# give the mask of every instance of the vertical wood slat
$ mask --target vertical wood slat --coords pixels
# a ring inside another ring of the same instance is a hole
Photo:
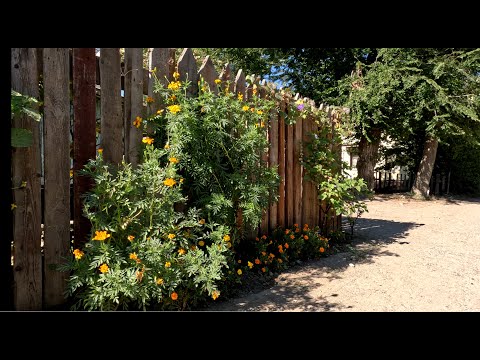
[[[126,161],[131,163],[133,168],[134,167],[138,166],[140,159],[140,154],[143,124],[138,128],[132,124],[137,117],[143,118],[143,84],[144,80],[143,73],[143,53],[142,48],[125,48],[125,60],[130,62],[126,65],[127,69],[131,69],[129,98],[130,96],[130,119],[127,119],[127,126],[126,130],[128,133],[128,153],[126,153]]]
[[[269,231],[269,224],[270,212],[269,208],[266,208],[260,225],[260,234],[258,235],[263,235],[268,233]],[[258,93],[260,98],[265,98],[267,93],[267,91],[265,87],[265,81],[263,81],[261,85],[258,88]],[[270,150],[268,147],[267,151],[262,154],[261,158],[264,165],[269,166],[269,154]],[[268,130],[264,133],[266,133],[267,142],[269,145],[269,132]],[[267,124],[267,125],[269,129],[269,124]]]
[[[279,197],[277,209],[278,223],[280,227],[284,228],[286,223],[285,218],[286,206],[285,183],[286,172],[285,163],[286,159],[285,158],[285,116],[283,112],[286,104],[284,100],[282,100],[279,105],[279,109],[278,138],[278,157],[279,167],[278,169],[280,177],[279,192]]]
[[[302,214],[303,224],[308,224],[310,228],[313,228],[314,219],[313,218],[313,205],[315,200],[314,197],[314,185],[310,180],[306,180],[307,171],[304,168],[303,175],[303,192],[302,207],[303,205]],[[312,124],[312,120],[308,115],[303,122],[303,139],[304,145],[312,140],[310,138],[313,125]],[[304,146],[304,151],[306,154],[306,146]]]
[[[130,49],[126,48],[124,52],[124,64],[122,73],[124,78],[124,104],[123,108],[124,124],[123,128],[124,138],[124,151],[125,161],[128,162],[129,160],[130,133],[130,129],[132,125],[133,120],[131,110],[131,91],[132,69],[132,53]]]
[[[294,125],[286,125],[286,153],[285,158],[286,158],[285,181],[285,193],[286,197],[285,201],[286,205],[286,227],[291,228],[295,222],[294,215],[294,208],[295,204],[294,199],[294,187],[296,186],[294,170]],[[288,111],[288,103],[286,103],[286,111]]]
[[[74,137],[73,141],[74,153],[73,158],[74,180],[74,247],[80,247],[86,242],[90,232],[91,226],[89,220],[83,216],[83,206],[82,195],[90,190],[93,185],[93,181],[89,178],[85,176],[80,176],[76,173],[82,169],[89,159],[95,158],[96,148],[96,92],[95,88],[96,76],[96,65],[95,48],[73,48],[73,95],[74,117]]]
[[[196,61],[191,48],[185,48],[179,58],[178,63],[178,71],[180,75],[180,81],[184,82],[188,80],[191,84],[187,90],[187,94],[190,96],[195,96],[198,92],[198,83],[197,85],[198,78]]]
[[[269,134],[268,136],[270,141],[269,160],[269,167],[278,167],[279,161],[278,157],[279,153],[278,151],[279,145],[279,121],[277,112],[273,109],[270,113],[270,121]],[[274,202],[276,203],[271,204],[269,213],[269,229],[273,230],[277,227],[278,223],[278,202]],[[271,88],[267,90],[271,93]],[[268,96],[272,96],[272,94],[268,94]],[[279,191],[279,189],[276,190]]]
[[[228,91],[233,92],[234,90],[234,82],[232,78],[232,73],[231,66],[228,62],[222,70],[219,77],[222,82],[222,90],[223,88],[224,90],[228,83]]]
[[[65,280],[69,277],[67,273],[58,271],[51,267],[61,264],[69,254],[70,244],[70,178],[69,174],[70,164],[69,152],[64,150],[69,148],[70,116],[69,75],[69,53],[68,48],[45,48],[43,53],[44,107],[44,162],[45,166],[44,205],[44,241],[45,281],[44,296],[46,308],[60,305],[64,303]]]
[[[293,199],[294,197],[294,223],[298,224],[301,227],[303,224],[302,212],[303,196],[303,168],[300,159],[302,150],[303,128],[303,120],[301,117],[297,117],[296,121],[293,127],[293,168],[294,190]]]
[[[311,217],[312,215],[312,227],[319,225],[320,207],[318,196],[318,192],[317,187],[313,182],[312,185],[312,198],[313,196],[312,212]],[[315,133],[316,134],[318,130],[318,125],[313,116],[310,118],[311,124],[311,132]],[[309,100],[308,103],[310,107],[314,108],[315,104],[313,100]]]
[[[207,55],[204,60],[199,70],[198,71],[198,76],[200,79],[200,75],[208,85],[210,89],[214,94],[218,94],[218,86],[215,82],[215,80],[219,78],[212,61],[209,55]]]
[[[14,188],[13,193],[13,203],[17,206],[13,211],[14,231],[13,235],[14,243],[14,310],[42,310],[42,265],[41,242],[41,186],[40,181],[41,173],[40,136],[40,124],[24,115],[20,115],[13,122],[13,128],[23,128],[32,131],[33,139],[33,144],[28,147],[12,149],[12,184]],[[39,87],[36,48],[11,48],[11,85],[12,89],[22,94],[38,98],[39,94]],[[26,186],[22,188],[21,183],[26,181]]]
[[[244,97],[245,99],[246,89],[246,80],[245,75],[242,69],[240,69],[237,73],[234,84],[234,91],[235,95],[242,94]]]
[[[101,94],[101,145],[103,149],[103,159],[107,162],[119,164],[122,160],[123,154],[123,124],[121,90],[121,80],[120,53],[119,48],[102,48],[100,54]]]
[[[155,84],[155,76],[161,85],[167,86],[170,79],[170,67],[169,63],[170,57],[170,48],[153,48],[149,56],[149,73],[148,96],[152,97],[154,101],[148,108],[149,113],[147,114],[150,115],[155,114],[157,110],[164,108],[163,100],[160,93],[154,92]],[[155,68],[155,75],[151,74]]]

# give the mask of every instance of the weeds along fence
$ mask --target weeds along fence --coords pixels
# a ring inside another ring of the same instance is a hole
[[[29,129],[33,134],[33,145],[25,148],[12,148],[12,166],[13,202],[17,207],[12,211],[13,231],[11,264],[2,264],[3,269],[11,265],[11,303],[14,310],[32,310],[53,309],[65,302],[63,292],[67,274],[56,271],[53,267],[71,254],[71,248],[85,242],[91,231],[89,221],[82,216],[82,195],[93,186],[89,179],[75,174],[95,155],[99,146],[103,147],[103,156],[106,161],[119,163],[124,155],[127,162],[137,163],[142,134],[132,123],[132,119],[148,115],[144,100],[147,95],[157,100],[158,95],[153,92],[152,70],[156,68],[157,77],[165,82],[173,79],[173,72],[178,71],[182,81],[188,78],[192,83],[191,91],[194,96],[197,79],[201,76],[213,87],[216,78],[230,82],[231,91],[244,94],[246,100],[252,96],[252,83],[247,81],[242,69],[234,74],[229,64],[225,65],[219,75],[208,55],[198,68],[191,48],[186,48],[176,60],[175,49],[155,48],[150,50],[147,70],[143,65],[143,48],[125,48],[123,63],[119,48],[102,48],[98,57],[94,48],[11,48],[11,88],[21,93],[38,98],[43,104],[43,120],[39,123],[22,116],[14,121],[13,126]],[[268,136],[270,147],[267,156],[269,165],[278,166],[281,181],[279,187],[279,201],[273,204],[266,211],[257,233],[267,233],[278,226],[289,227],[296,223],[317,226],[327,217],[330,231],[340,229],[341,221],[339,216],[323,213],[314,184],[304,179],[305,172],[300,162],[302,143],[318,125],[312,117],[298,118],[294,125],[286,125],[284,115],[280,112],[271,114]],[[270,96],[279,92],[274,85],[255,79],[261,96]],[[287,112],[288,103],[297,100],[298,96],[282,95],[279,106]],[[319,106],[330,115],[332,130],[338,115],[330,108]],[[337,147],[340,157],[340,144],[331,144]]]

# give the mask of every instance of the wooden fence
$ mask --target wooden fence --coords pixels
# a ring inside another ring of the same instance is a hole
[[[24,94],[36,97],[43,101],[43,119],[39,124],[25,117],[18,118],[12,126],[30,129],[34,136],[33,145],[27,148],[12,148],[12,167],[13,203],[17,206],[13,211],[12,265],[13,269],[12,303],[15,310],[32,310],[53,309],[65,303],[63,293],[67,274],[52,269],[54,265],[63,262],[63,258],[71,255],[72,244],[77,247],[86,241],[91,231],[89,221],[82,216],[82,195],[92,187],[90,179],[74,175],[72,192],[70,172],[80,170],[88,160],[95,157],[97,148],[96,127],[96,101],[100,92],[100,114],[101,144],[104,160],[117,163],[124,157],[133,164],[137,163],[142,134],[131,122],[138,116],[145,117],[144,94],[157,99],[158,95],[154,93],[151,72],[155,67],[158,79],[172,80],[173,71],[178,70],[181,81],[187,77],[192,83],[191,94],[195,94],[196,81],[200,75],[214,88],[214,79],[231,80],[232,91],[243,93],[246,99],[252,95],[252,84],[247,83],[242,69],[234,75],[228,63],[218,75],[210,58],[206,57],[198,69],[191,48],[184,49],[178,60],[175,59],[175,49],[155,48],[150,51],[148,69],[143,68],[143,48],[126,48],[122,64],[119,48],[111,49],[103,48],[98,58],[94,48],[11,48],[12,89]],[[278,226],[289,227],[295,223],[316,226],[327,216],[330,230],[335,230],[341,227],[341,217],[324,214],[317,200],[317,192],[313,183],[304,180],[305,172],[299,160],[303,141],[318,126],[312,117],[299,118],[294,125],[286,125],[283,113],[272,112],[268,136],[270,148],[266,158],[271,166],[277,165],[281,180],[279,188],[279,201],[267,209],[258,233],[267,233]],[[272,85],[257,79],[260,95],[269,96],[276,91]],[[285,95],[280,103],[286,112],[288,103],[297,99]],[[325,111],[330,114],[330,108],[326,107]]]

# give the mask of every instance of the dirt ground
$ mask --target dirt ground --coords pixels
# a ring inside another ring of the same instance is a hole
[[[325,258],[296,265],[272,280],[272,286],[257,292],[253,291],[230,300],[216,302],[202,311],[301,312],[480,312],[480,198],[440,198],[424,201],[412,199],[404,195],[378,195],[368,203],[368,211],[356,222],[353,239],[348,250]]]

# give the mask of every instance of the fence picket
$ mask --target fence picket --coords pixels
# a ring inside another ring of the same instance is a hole
[[[179,58],[178,63],[178,71],[180,75],[180,81],[184,82],[188,80],[191,84],[187,90],[187,94],[191,96],[195,96],[198,92],[198,86],[197,82],[198,78],[196,61],[194,57],[193,52],[191,48],[185,48]]]
[[[205,82],[209,85],[210,91],[211,91],[216,94],[218,94],[218,85],[214,82],[219,78],[217,72],[209,55],[207,55],[204,60],[199,70],[198,71],[198,76],[203,78]]]

